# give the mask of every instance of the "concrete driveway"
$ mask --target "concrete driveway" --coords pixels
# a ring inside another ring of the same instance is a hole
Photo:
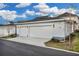
[[[8,40],[17,42],[24,43],[34,45],[38,46],[42,46],[45,47],[44,43],[50,40],[50,39],[37,38],[33,38],[32,36],[32,38],[22,37],[15,37],[17,38],[7,39]]]

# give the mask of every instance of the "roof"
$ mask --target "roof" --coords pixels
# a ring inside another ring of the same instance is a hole
[[[66,11],[66,13],[53,17],[46,16],[36,17],[35,19],[31,20],[23,20],[25,21],[21,20],[23,21],[18,21],[17,23],[29,22],[38,21],[49,20],[53,20],[56,19],[54,20],[58,19],[62,19],[64,17],[69,17],[69,15],[74,16],[75,16],[79,17],[75,14],[67,13]]]
[[[13,26],[15,25],[9,24],[0,24],[0,26]]]
[[[69,15],[73,16],[77,16],[78,17],[76,14],[66,13],[68,12],[65,13],[58,16],[59,17],[68,17]]]

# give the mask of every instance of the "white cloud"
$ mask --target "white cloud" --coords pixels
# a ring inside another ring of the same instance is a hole
[[[45,15],[53,13],[56,14],[60,11],[59,10],[55,5],[55,7],[51,7],[51,8],[45,3],[40,3],[37,5],[33,7],[36,8],[39,10],[39,13],[36,14],[40,14],[44,15],[45,13]]]
[[[64,12],[68,12],[68,9],[58,9],[58,7],[54,6],[56,7],[53,7],[45,9],[41,9],[40,11],[41,13],[50,14],[57,14],[55,15],[66,13]]]
[[[30,4],[32,3],[19,3],[21,4],[17,4],[16,7],[18,8],[22,8],[28,6],[32,5]]]
[[[67,9],[62,8],[64,9],[59,9],[57,13],[55,14],[62,14],[66,12],[70,13],[75,14],[75,10],[71,9],[73,10]]]
[[[11,21],[15,19],[16,17],[16,11],[12,11],[6,10],[0,10],[0,16],[3,16],[1,17],[8,21]]]
[[[67,12],[69,13],[76,14],[76,10],[70,9],[69,8]]]
[[[35,11],[26,10],[25,13],[27,15],[31,16],[35,15]]]
[[[35,10],[26,10],[24,14],[27,16],[35,16],[33,15],[40,16],[44,16],[48,15],[48,13],[44,13],[40,11],[38,12],[33,11]]]
[[[71,9],[64,9],[66,8],[59,9],[59,8],[55,6],[54,7],[50,7],[46,4],[44,3],[40,3],[37,5],[33,7],[38,9],[40,13],[36,13],[39,14],[52,14],[57,15],[62,14],[66,12],[70,13],[75,14],[75,10]]]
[[[47,16],[48,14],[47,13],[37,12],[36,11],[35,15],[40,16]]]
[[[34,8],[39,10],[39,12],[34,13],[38,16],[47,16],[50,12],[50,10],[48,9],[50,9],[48,5],[45,3],[39,3],[39,4],[34,6]]]
[[[49,14],[50,12],[50,8],[46,9],[41,9],[40,12],[45,14]]]
[[[69,9],[60,9],[58,14],[62,14],[69,11],[67,10]]]
[[[34,8],[38,8],[40,10],[44,9],[48,9],[49,7],[47,4],[43,3],[39,3],[38,5],[34,6]]]
[[[64,9],[66,8],[58,9],[57,7],[53,7],[49,9],[52,11],[49,12],[56,14],[62,14],[66,12],[70,13],[75,14],[75,10],[71,9]]]
[[[50,7],[52,8],[42,9],[39,11],[46,14],[54,13],[57,14],[59,11],[60,10],[56,7]]]
[[[24,14],[20,14],[22,15],[17,15],[18,18],[22,17],[20,18],[24,18],[28,17]]]
[[[54,6],[56,7],[51,7],[50,10],[51,13],[53,13],[57,14],[59,11],[58,7]]]
[[[16,18],[19,17],[23,17],[23,18],[27,17],[23,14],[21,15],[17,15],[16,11],[4,10],[0,10],[0,16],[4,19],[8,21],[12,21]]]
[[[4,8],[8,5],[2,3],[0,3],[0,9]]]

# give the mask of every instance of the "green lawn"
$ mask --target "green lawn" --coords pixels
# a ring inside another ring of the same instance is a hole
[[[76,35],[74,40],[73,43],[74,47],[73,45],[73,51],[75,51],[79,52],[79,33],[75,33],[75,35]]]
[[[75,32],[74,35],[75,35],[73,39],[72,44],[73,48],[70,48],[68,42],[69,44],[69,40],[67,43],[66,41],[66,49],[65,46],[64,42],[62,42],[51,40],[47,42],[45,42],[45,45],[51,47],[59,48],[63,49],[70,50],[74,51],[79,52],[79,32]]]

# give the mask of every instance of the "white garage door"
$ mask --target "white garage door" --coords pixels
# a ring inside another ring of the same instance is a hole
[[[21,27],[23,28],[18,28],[17,31],[18,35],[21,36],[27,37],[28,33],[28,29],[25,27]]]
[[[31,26],[30,29],[30,37],[34,37],[41,38],[52,38],[52,26],[50,25],[39,25],[37,26]]]

